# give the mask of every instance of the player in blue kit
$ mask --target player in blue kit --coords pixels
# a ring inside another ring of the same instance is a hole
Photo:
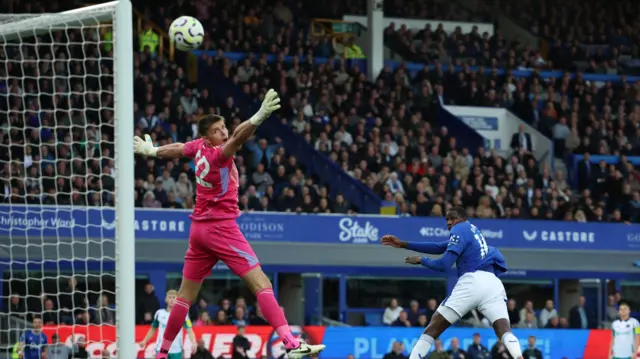
[[[410,256],[405,259],[406,263],[424,266],[433,270],[444,272],[450,269],[455,262],[459,278],[452,292],[440,305],[411,352],[410,359],[422,359],[426,357],[437,338],[448,328],[473,309],[479,310],[492,324],[496,334],[501,340],[513,358],[522,359],[522,353],[518,339],[512,333],[506,304],[507,298],[504,286],[497,276],[507,271],[506,262],[499,250],[488,245],[479,229],[467,221],[465,210],[459,207],[453,207],[446,212],[447,225],[450,232],[449,240],[438,243],[421,243],[405,242],[392,235],[385,235],[381,240],[382,244],[398,248],[403,248],[427,254],[444,254],[438,259],[431,259],[426,257]]]
[[[38,317],[34,317],[32,321],[32,328],[26,330],[21,336],[19,341],[18,354],[19,357],[25,359],[44,359],[46,356],[46,347],[48,340],[46,336],[42,331],[42,319]]]

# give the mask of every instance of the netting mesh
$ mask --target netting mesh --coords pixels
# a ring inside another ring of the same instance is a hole
[[[59,334],[59,340],[76,350],[83,346],[71,333],[89,335],[94,342],[105,343],[114,341],[115,309],[113,211],[115,183],[114,148],[114,95],[112,26],[109,22],[84,14],[85,21],[79,22],[77,16],[59,16],[58,20],[41,16],[31,19],[31,15],[13,15],[0,17],[0,201],[0,271],[2,275],[1,303],[0,346],[8,351],[18,340],[24,329],[38,324],[40,319],[45,325],[69,325],[65,328],[45,329],[50,341],[54,332]],[[86,348],[91,357],[102,357],[103,344]],[[38,23],[31,31],[27,29],[24,19]],[[115,345],[110,345],[110,356],[115,357]]]

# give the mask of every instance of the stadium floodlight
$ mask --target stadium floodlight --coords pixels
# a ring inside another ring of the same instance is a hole
[[[11,348],[32,316],[52,318],[69,323],[76,334],[86,333],[86,327],[81,327],[84,313],[94,314],[91,340],[112,350],[113,357],[134,358],[138,355],[135,339],[135,287],[133,114],[133,49],[132,6],[130,0],[120,0],[57,13],[25,14],[5,14],[0,17],[0,271],[0,307],[8,304],[8,314],[0,318],[0,346]],[[113,322],[98,309],[102,295],[116,302]],[[80,291],[66,290],[71,277],[78,282]],[[72,311],[65,310],[64,298],[71,298]],[[96,326],[96,314],[105,325]],[[61,337],[61,341],[73,341],[74,337]],[[117,333],[115,344],[112,337],[114,325]]]

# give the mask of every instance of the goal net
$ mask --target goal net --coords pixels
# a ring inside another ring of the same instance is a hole
[[[43,349],[33,337],[20,338],[27,331],[38,333],[41,325],[49,343],[58,340],[72,350],[87,350],[89,357],[135,358],[135,279],[133,233],[133,96],[132,11],[130,1],[119,1],[52,14],[3,15],[0,19],[0,223],[0,357],[19,351],[22,340],[32,355]]]

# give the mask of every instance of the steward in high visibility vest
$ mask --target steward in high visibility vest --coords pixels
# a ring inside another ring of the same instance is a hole
[[[139,35],[140,51],[144,52],[146,47],[149,47],[150,53],[155,54],[159,45],[160,38],[158,34],[154,32],[150,24],[146,24],[145,28]]]
[[[18,350],[19,352],[19,342],[16,342],[12,349],[11,359],[19,359],[19,355]]]
[[[112,28],[110,27],[106,27],[101,33],[101,39],[103,42],[103,49],[107,52],[111,52],[113,49],[113,42],[112,44],[113,37]]]
[[[347,43],[345,47],[346,49],[346,58],[349,59],[362,59],[366,58],[362,50],[358,45],[354,43],[352,39],[347,42]]]

